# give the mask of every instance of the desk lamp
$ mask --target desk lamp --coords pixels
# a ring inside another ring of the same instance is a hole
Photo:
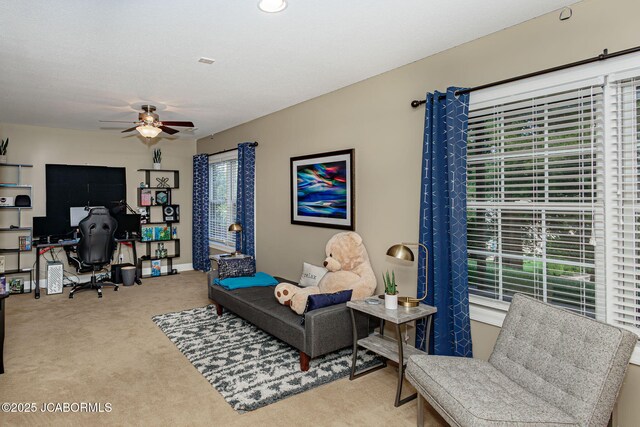
[[[236,236],[236,242],[242,232],[242,225],[239,223],[233,223],[228,227],[228,231],[237,233]],[[236,250],[233,254],[235,256],[241,255],[241,251]]]
[[[393,245],[387,250],[386,255],[395,258],[407,261],[413,262],[415,258],[412,250],[407,246],[414,246],[416,247],[421,246],[425,251],[425,269],[427,272],[427,276],[425,280],[425,294],[421,299],[405,296],[398,296],[398,305],[406,307],[416,307],[427,297],[428,271],[428,250],[425,245],[418,243],[404,243]]]

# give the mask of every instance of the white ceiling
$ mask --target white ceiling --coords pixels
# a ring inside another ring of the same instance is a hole
[[[191,138],[209,135],[362,80],[576,2],[570,0],[289,0],[289,7],[280,14],[266,14],[259,11],[256,0],[58,0],[0,0],[0,122],[103,131],[118,134],[117,126],[101,123],[97,120],[134,120],[141,103],[157,105],[161,120],[192,120],[198,129],[177,134]],[[212,66],[196,62],[202,55],[216,60]]]

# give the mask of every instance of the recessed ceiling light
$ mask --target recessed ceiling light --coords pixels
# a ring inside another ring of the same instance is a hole
[[[201,57],[198,61],[198,62],[206,64],[211,64],[216,60],[208,58],[204,57]]]
[[[283,11],[287,6],[287,2],[284,0],[260,0],[258,4],[259,9],[264,12],[271,13],[275,13]]]

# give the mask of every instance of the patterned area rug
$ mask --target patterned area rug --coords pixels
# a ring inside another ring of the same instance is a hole
[[[251,411],[285,398],[349,375],[351,363],[352,350],[349,348],[311,360],[309,372],[299,371],[299,351],[264,332],[242,319],[227,312],[218,317],[213,305],[184,311],[153,316],[153,320],[167,336],[236,411]],[[381,362],[372,352],[358,351],[358,369],[363,369]]]

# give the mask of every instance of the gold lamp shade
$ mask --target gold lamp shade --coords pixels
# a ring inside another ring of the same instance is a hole
[[[233,223],[228,227],[228,231],[231,232],[241,232],[242,230],[242,225],[239,223]]]
[[[392,245],[387,251],[385,255],[402,260],[413,262],[415,258],[413,251],[407,246],[422,246],[425,250],[426,256],[425,265],[428,272],[428,250],[425,245],[418,243],[403,243],[399,244]],[[426,291],[425,295],[419,299],[413,297],[403,296],[398,296],[398,305],[406,307],[417,307],[426,297]]]
[[[388,249],[386,255],[399,259],[408,261],[413,262],[414,260],[414,254],[412,250],[408,247],[403,244],[396,244]]]

